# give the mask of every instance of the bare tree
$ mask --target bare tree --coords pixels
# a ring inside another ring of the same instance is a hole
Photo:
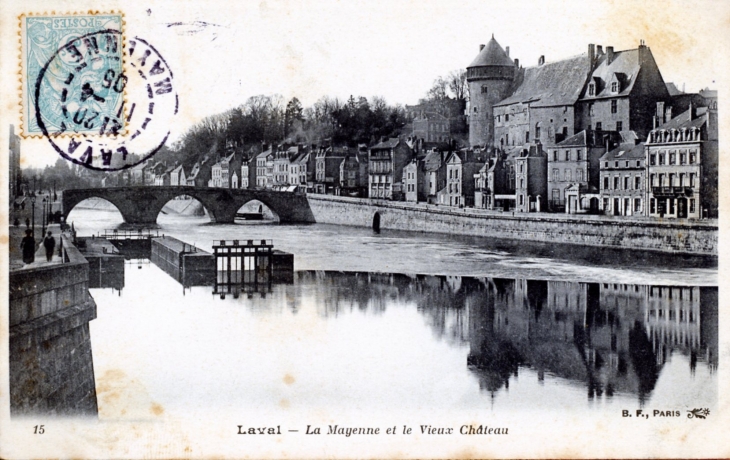
[[[446,79],[448,86],[448,88],[455,99],[459,100],[466,101],[468,97],[468,87],[466,77],[466,71],[463,69],[451,71]]]

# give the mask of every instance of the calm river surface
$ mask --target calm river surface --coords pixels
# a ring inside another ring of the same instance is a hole
[[[446,235],[385,231],[377,235],[368,229],[322,225],[211,225],[206,217],[159,216],[160,232],[209,250],[216,239],[272,239],[276,248],[295,254],[294,283],[274,286],[265,296],[213,297],[211,286],[184,288],[155,265],[144,261],[127,264],[123,290],[93,289],[99,316],[90,324],[101,419],[142,419],[162,413],[167,417],[218,414],[234,415],[293,411],[321,417],[337,411],[463,413],[547,412],[567,409],[583,412],[642,408],[685,411],[699,407],[715,408],[717,399],[718,308],[716,259],[502,241]],[[69,217],[80,236],[118,227],[122,217],[114,211],[75,209]]]

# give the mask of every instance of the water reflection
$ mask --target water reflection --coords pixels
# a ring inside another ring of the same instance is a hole
[[[444,276],[414,276],[391,274],[304,271],[295,273],[295,286],[282,286],[291,309],[295,310],[302,290],[312,285],[327,291],[318,304],[321,316],[338,316],[354,309],[380,314],[391,304],[415,304],[436,336],[451,343],[469,346],[466,367],[478,378],[480,389],[493,394],[509,387],[523,369],[533,369],[541,382],[548,375],[565,379],[583,386],[589,399],[604,395],[611,398],[616,392],[636,395],[643,404],[655,388],[664,365],[673,352],[688,356],[690,367],[687,372],[693,373],[698,365],[707,366],[711,373],[716,370],[718,353],[717,288],[657,286]]]

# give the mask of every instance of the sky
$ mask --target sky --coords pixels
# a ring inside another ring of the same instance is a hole
[[[244,103],[248,97],[260,94],[280,94],[287,100],[296,96],[306,107],[325,95],[346,99],[350,96],[383,96],[389,103],[414,104],[425,94],[436,77],[467,66],[492,35],[524,66],[534,66],[542,54],[548,62],[587,52],[589,42],[621,50],[636,48],[642,38],[651,49],[665,80],[692,92],[708,86],[718,90],[720,70],[728,64],[721,50],[728,41],[730,6],[727,2],[676,0],[633,2],[613,0],[587,1],[560,0],[551,2],[517,1],[487,1],[403,0],[364,2],[324,0],[302,2],[278,0],[228,2],[198,1],[175,2],[151,0],[144,2],[70,2],[83,11],[87,6],[101,11],[116,9],[124,11],[126,39],[136,36],[146,39],[163,55],[174,72],[180,99],[180,111],[171,127],[171,141],[179,138],[190,126],[201,119]],[[55,163],[56,155],[43,140],[23,141],[24,164],[40,166]],[[3,28],[2,48],[4,61],[17,60],[17,41],[12,34],[18,29],[12,25]],[[34,10],[33,1],[21,4],[4,5],[3,26],[22,10]],[[13,88],[14,66],[3,66],[3,88]],[[3,114],[9,123],[19,124],[18,104],[9,104],[14,109]],[[43,2],[34,11],[44,11]]]

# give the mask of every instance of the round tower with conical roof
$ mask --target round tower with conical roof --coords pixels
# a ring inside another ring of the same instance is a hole
[[[492,145],[494,132],[493,105],[509,96],[509,92],[517,72],[518,61],[513,61],[493,36],[487,45],[480,45],[479,54],[467,68],[467,80],[469,87],[470,104],[468,116],[469,122],[469,138],[470,146]]]

